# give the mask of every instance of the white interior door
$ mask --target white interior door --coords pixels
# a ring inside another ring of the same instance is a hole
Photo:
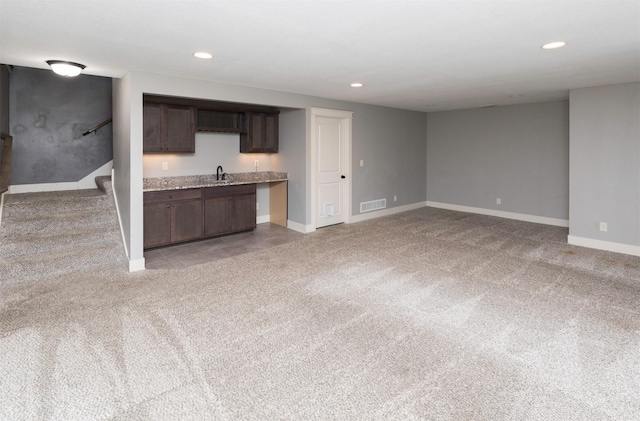
[[[315,214],[316,228],[347,222],[349,210],[349,182],[347,178],[350,174],[349,166],[350,128],[350,119],[334,117],[317,116],[315,120],[315,133],[316,189]]]

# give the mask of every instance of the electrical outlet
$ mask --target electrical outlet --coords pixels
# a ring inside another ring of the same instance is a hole
[[[259,210],[259,203],[256,203],[256,210]]]
[[[496,204],[499,205],[501,205],[501,198],[497,198],[496,200]]]
[[[168,170],[168,162],[162,162],[162,170],[164,171]]]
[[[599,225],[599,230],[603,232],[607,232],[608,228],[608,224],[605,222],[600,222]]]
[[[393,195],[395,196],[392,198],[394,198],[394,202],[398,201],[397,200],[397,195]]]
[[[363,167],[364,165],[364,161],[362,160],[360,160],[360,167]]]

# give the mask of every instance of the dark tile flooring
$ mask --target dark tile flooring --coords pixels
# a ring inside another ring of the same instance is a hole
[[[253,231],[251,231],[177,245],[164,247],[145,251],[144,255],[147,269],[165,269],[186,267],[234,256],[287,243],[301,238],[304,234],[270,223],[259,224]]]

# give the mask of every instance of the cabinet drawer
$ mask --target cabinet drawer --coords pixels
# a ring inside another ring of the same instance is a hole
[[[246,184],[244,185],[223,186],[209,187],[204,189],[204,198],[221,197],[249,194],[256,194],[256,184]]]
[[[145,192],[143,202],[145,204],[163,202],[184,200],[193,199],[200,199],[202,196],[202,192],[200,188],[193,189],[175,190],[159,191],[149,192]]]

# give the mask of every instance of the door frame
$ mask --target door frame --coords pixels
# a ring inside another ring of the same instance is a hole
[[[347,167],[345,170],[346,182],[344,187],[345,207],[346,211],[345,216],[345,223],[350,223],[352,211],[351,205],[352,201],[352,164],[351,160],[352,152],[352,124],[353,112],[338,110],[311,107],[310,110],[310,147],[310,188],[311,194],[310,201],[311,219],[310,224],[311,232],[316,230],[317,196],[317,178],[316,176],[318,163],[316,126],[318,117],[325,117],[342,119],[346,126],[346,156]]]

